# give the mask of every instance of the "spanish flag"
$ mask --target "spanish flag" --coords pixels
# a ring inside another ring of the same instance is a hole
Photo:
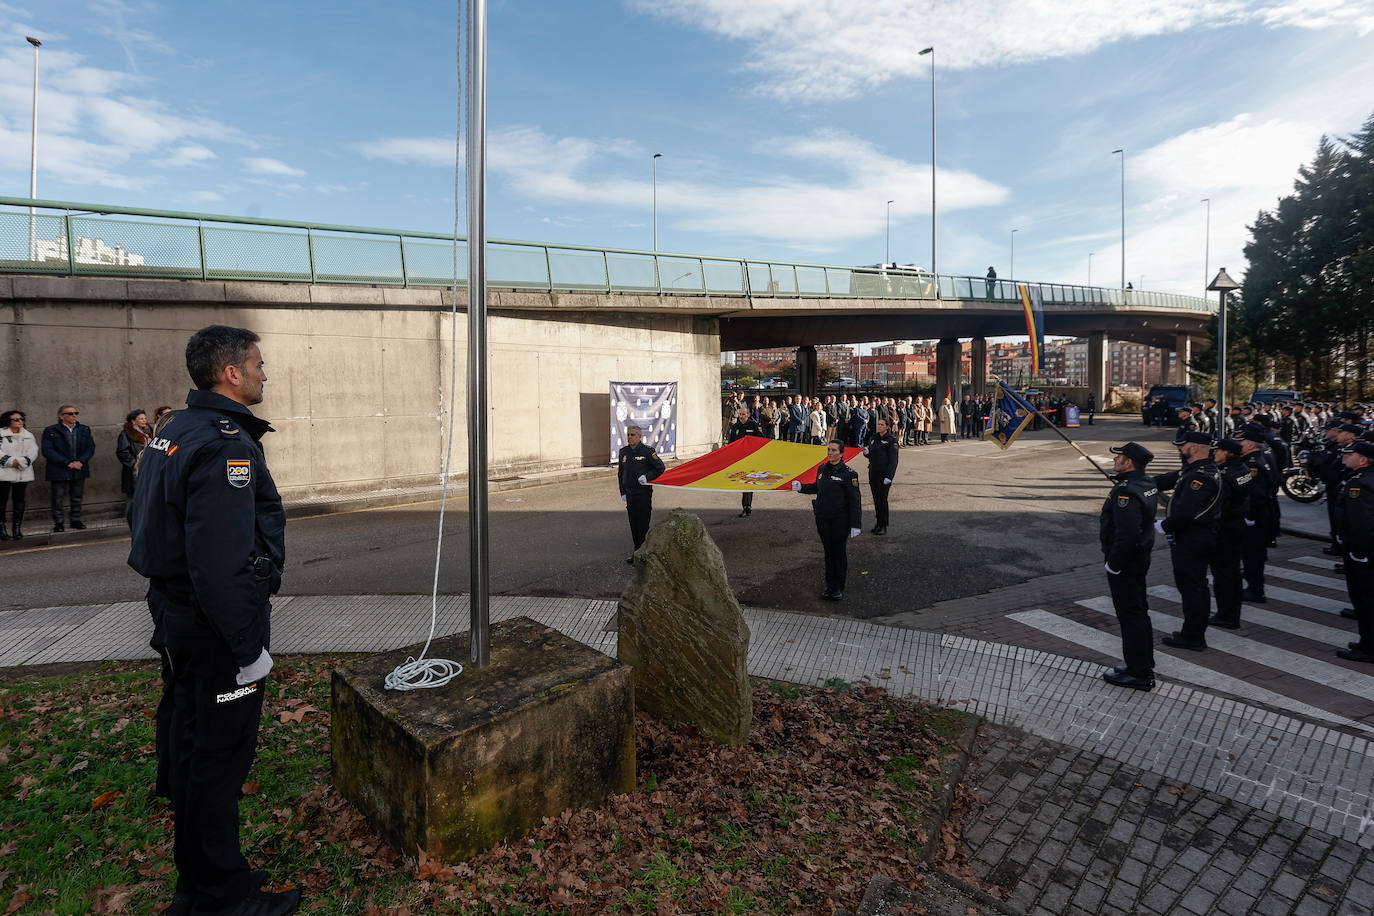
[[[746,436],[710,453],[674,467],[652,481],[655,487],[674,487],[727,492],[751,492],[763,490],[790,490],[793,480],[805,483],[814,483],[819,465],[827,459],[825,446],[788,442],[755,436]],[[844,461],[849,461],[862,453],[860,448],[844,448]]]
[[[1044,323],[1042,295],[1039,285],[1018,284],[1018,289],[1024,312],[1031,353],[1031,361],[1030,372],[1032,376],[1043,372]]]

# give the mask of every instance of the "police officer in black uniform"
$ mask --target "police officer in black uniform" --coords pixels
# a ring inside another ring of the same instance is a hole
[[[132,540],[128,564],[150,581],[147,599],[156,626],[164,630],[166,658],[172,673],[173,704],[168,743],[177,883],[169,913],[275,916],[296,911],[300,891],[261,892],[266,873],[251,871],[239,847],[237,800],[254,756],[266,677],[271,668],[269,597],[279,589],[284,561],[284,511],[259,441],[272,427],[248,409],[261,401],[266,375],[256,333],[243,329],[212,325],[192,335],[186,349],[186,365],[196,388],[187,394],[187,410],[179,412],[146,447],[130,512]]]
[[[1158,505],[1158,489],[1144,473],[1154,454],[1135,442],[1113,448],[1116,483],[1104,503],[1099,520],[1099,533],[1112,600],[1121,629],[1124,665],[1103,673],[1103,679],[1113,684],[1143,690],[1153,689],[1153,638],[1146,593],[1146,576],[1150,566],[1155,534],[1154,524]]]
[[[895,436],[891,433],[886,418],[879,418],[863,452],[868,459],[868,476],[874,504],[875,526],[871,531],[872,535],[886,535],[889,521],[888,495],[898,464],[898,444]]]
[[[1343,461],[1342,450],[1354,441],[1361,433],[1361,427],[1338,418],[1327,423],[1325,433],[1327,440],[1323,448],[1317,455],[1314,461],[1316,471],[1323,482],[1327,496],[1327,510],[1333,545],[1335,540],[1335,497],[1348,471]],[[1332,547],[1331,554],[1340,554],[1339,547]]]
[[[1242,562],[1245,587],[1241,598],[1251,603],[1266,603],[1265,590],[1265,570],[1268,548],[1278,532],[1279,522],[1278,491],[1281,481],[1276,459],[1267,444],[1268,431],[1263,425],[1252,423],[1244,428],[1241,439],[1242,453],[1252,482],[1244,520],[1245,529],[1242,538]]]
[[[636,552],[644,541],[651,522],[653,489],[648,483],[665,472],[665,465],[655,451],[642,441],[641,427],[632,425],[625,430],[627,444],[618,451],[618,479],[620,492],[626,505],[633,542],[633,548]],[[747,408],[740,407],[741,412],[748,414]],[[632,555],[625,562],[633,564]]]
[[[1174,490],[1166,516],[1155,523],[1156,529],[1167,536],[1170,544],[1175,584],[1180,593],[1184,620],[1182,629],[1161,639],[1165,645],[1199,651],[1206,650],[1205,635],[1211,601],[1206,574],[1216,542],[1216,528],[1221,509],[1222,483],[1216,467],[1211,460],[1211,438],[1200,431],[1181,430],[1175,441],[1184,463],[1181,470],[1154,477],[1154,481],[1160,490]]]
[[[1344,449],[1342,458],[1349,472],[1336,497],[1337,536],[1345,561],[1345,576],[1359,631],[1359,639],[1350,643],[1348,648],[1338,650],[1336,655],[1351,661],[1374,663],[1374,545],[1374,443],[1358,439]]]
[[[763,432],[757,421],[752,418],[747,410],[741,408],[737,413],[736,418],[727,429],[726,438],[727,445],[747,436],[763,436]],[[741,498],[741,510],[739,517],[749,517],[752,513],[752,506],[753,492],[743,492]]]
[[[1224,437],[1217,441],[1213,451],[1213,458],[1223,482],[1223,496],[1216,545],[1211,561],[1211,566],[1216,612],[1209,620],[1209,624],[1227,629],[1239,629],[1242,606],[1242,551],[1252,495],[1258,486],[1244,457],[1242,444],[1234,438]]]
[[[837,601],[843,598],[847,572],[847,539],[858,536],[861,532],[861,497],[858,474],[843,462],[843,443],[833,439],[827,446],[827,461],[819,465],[815,482],[806,485],[793,480],[792,490],[817,496],[812,502],[817,529],[823,546],[826,586],[821,598]]]

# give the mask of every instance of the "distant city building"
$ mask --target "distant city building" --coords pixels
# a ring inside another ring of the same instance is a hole
[[[722,365],[746,366],[751,365],[770,371],[795,362],[797,347],[780,347],[774,348],[734,351],[722,354]],[[817,361],[833,365],[841,376],[852,376],[854,371],[854,348],[849,345],[816,345]]]
[[[73,259],[76,263],[127,266],[144,266],[145,260],[143,256],[132,253],[119,245],[112,247],[99,238],[78,237]],[[34,240],[36,260],[41,261],[53,260],[68,261],[68,244],[65,235],[54,239],[39,238]]]

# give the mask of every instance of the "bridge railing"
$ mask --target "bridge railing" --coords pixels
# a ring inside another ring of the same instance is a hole
[[[415,287],[465,285],[467,266],[466,240],[444,234],[17,198],[0,196],[0,273],[382,284]],[[733,297],[791,297],[1019,301],[1016,285],[1012,281],[927,273],[921,270],[848,267],[489,239],[487,281],[494,288]],[[1045,303],[1155,306],[1210,311],[1216,305],[1200,297],[1040,282]]]

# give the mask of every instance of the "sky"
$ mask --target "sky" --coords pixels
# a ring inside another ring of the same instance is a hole
[[[847,266],[893,261],[931,266],[931,59],[935,60],[938,271],[981,276],[993,265],[1002,278],[1115,286],[1122,282],[1122,169],[1124,164],[1125,278],[1138,288],[1199,295],[1220,265],[1242,279],[1249,223],[1286,193],[1323,136],[1347,137],[1374,113],[1374,0],[1104,0],[913,2],[906,0],[490,0],[488,11],[488,235],[500,238],[636,249],[653,248],[655,169],[659,250]],[[24,36],[39,37],[37,197],[46,199],[441,232],[454,228],[461,2],[345,0],[154,2],[142,0],[0,0],[0,195],[28,196],[34,53]]]

